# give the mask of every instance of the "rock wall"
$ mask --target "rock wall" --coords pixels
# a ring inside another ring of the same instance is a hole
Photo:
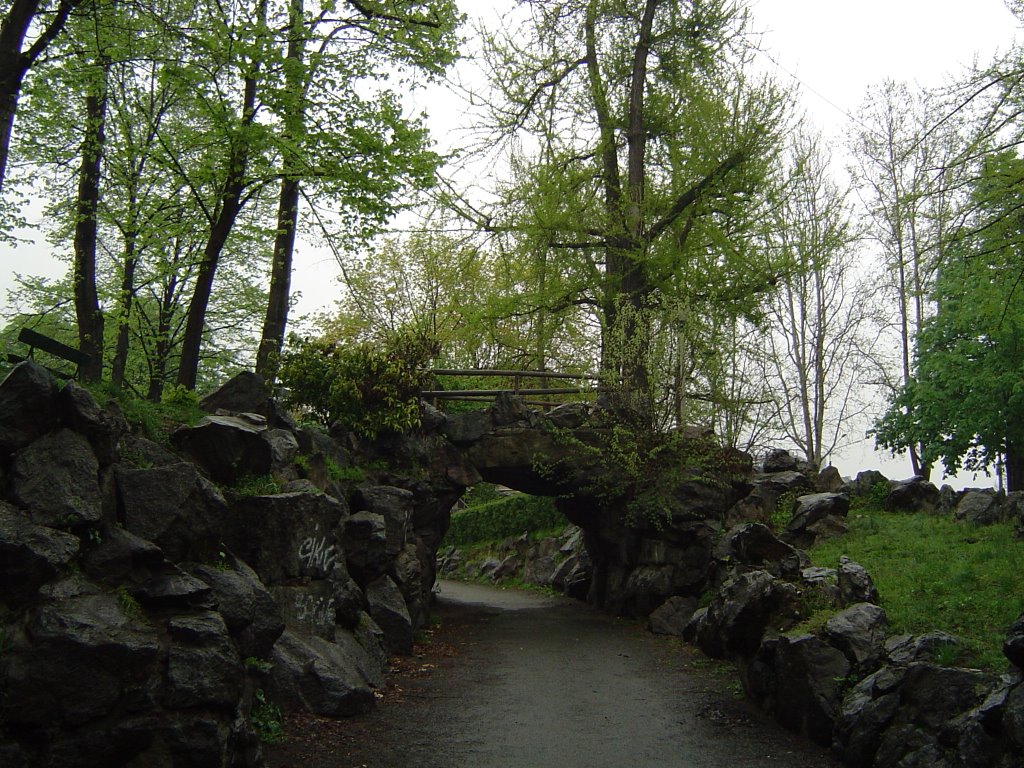
[[[434,574],[434,554],[447,526],[449,509],[475,475],[458,452],[410,437],[389,446],[362,446],[346,435],[329,436],[297,427],[266,394],[258,377],[243,374],[203,403],[210,416],[174,434],[174,451],[132,433],[117,407],[101,408],[86,390],[72,382],[61,388],[45,370],[28,361],[16,367],[0,385],[0,766],[84,766],[139,765],[254,766],[263,762],[251,715],[261,700],[329,716],[350,715],[373,706],[389,653],[410,652],[414,632],[425,621]],[[232,490],[249,476],[273,476],[282,488],[271,495],[244,495]],[[382,454],[393,457],[386,470],[362,470],[355,465],[373,466]]]

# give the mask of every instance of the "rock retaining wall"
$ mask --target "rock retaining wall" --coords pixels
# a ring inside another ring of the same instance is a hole
[[[101,408],[86,390],[72,382],[61,388],[45,370],[28,361],[16,367],[0,385],[0,766],[84,766],[139,765],[253,766],[262,764],[260,744],[252,724],[254,708],[268,702],[328,716],[350,715],[373,707],[389,653],[411,652],[413,633],[426,620],[437,545],[446,529],[449,509],[475,475],[457,451],[409,443],[379,448],[392,457],[387,471],[369,472],[354,467],[379,459],[378,448],[300,429],[268,398],[258,377],[241,375],[203,404],[213,414],[174,435],[174,451],[133,434],[116,407]],[[241,495],[231,489],[250,476],[273,476],[283,491],[269,495]]]

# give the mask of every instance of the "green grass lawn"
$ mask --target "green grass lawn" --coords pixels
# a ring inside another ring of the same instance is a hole
[[[1001,650],[1009,626],[1024,610],[1024,541],[1015,541],[1011,524],[979,527],[924,514],[895,514],[873,509],[850,510],[848,534],[815,547],[810,554],[815,565],[835,567],[843,554],[864,566],[873,578],[888,617],[890,635],[907,632],[918,634],[939,628],[961,639],[965,649],[955,663],[1003,672],[1008,664]]]

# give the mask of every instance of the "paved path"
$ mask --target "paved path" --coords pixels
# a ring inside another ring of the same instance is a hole
[[[357,733],[334,761],[303,758],[304,768],[343,766],[379,768],[621,768],[629,766],[659,768],[823,768],[834,765],[825,752],[789,734],[747,706],[739,695],[733,670],[709,661],[676,641],[650,635],[635,623],[613,619],[570,600],[453,582],[443,582],[435,614],[454,635],[457,656],[431,670],[430,675],[412,685],[399,706],[384,706],[363,724],[353,724]],[[284,768],[292,763],[272,760],[270,765]]]

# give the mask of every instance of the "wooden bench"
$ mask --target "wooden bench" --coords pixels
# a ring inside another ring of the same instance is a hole
[[[28,328],[22,328],[18,336],[18,341],[28,346],[29,350],[27,356],[22,356],[15,354],[8,354],[8,361],[15,364],[30,359],[34,359],[34,353],[36,349],[74,364],[76,368],[73,374],[63,370],[48,369],[53,373],[62,378],[68,379],[75,378],[82,366],[86,365],[91,359],[89,355],[49,337]]]

